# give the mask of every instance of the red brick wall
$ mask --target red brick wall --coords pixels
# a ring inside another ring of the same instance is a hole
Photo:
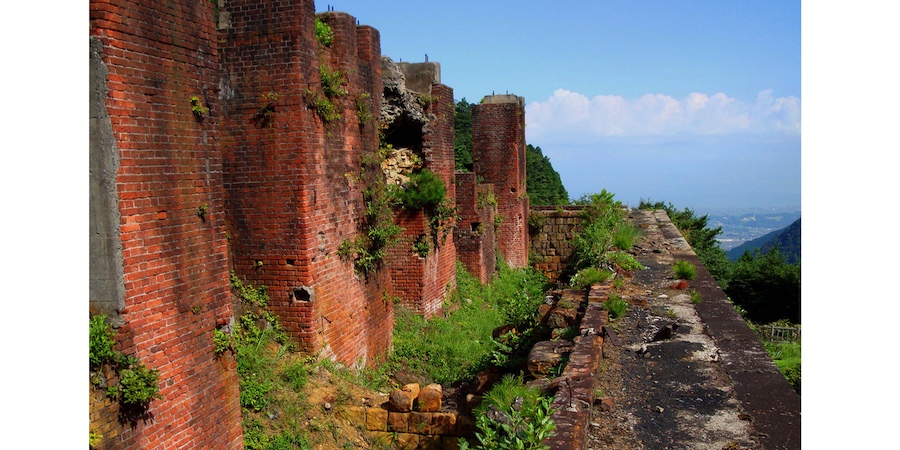
[[[341,260],[336,251],[342,242],[359,234],[364,207],[359,183],[351,175],[359,172],[362,153],[377,148],[375,120],[360,124],[357,114],[357,98],[367,102],[376,118],[381,91],[379,34],[374,28],[356,26],[356,19],[348,14],[331,12],[320,16],[334,29],[335,41],[327,48],[314,41],[314,2],[299,0],[275,3],[246,0],[228,2],[231,28],[221,31],[225,114],[221,141],[225,158],[225,181],[234,270],[243,278],[269,286],[270,306],[280,317],[289,334],[308,352],[322,351],[335,360],[346,364],[365,363],[388,350],[392,326],[392,305],[383,299],[388,282],[384,274],[358,277],[350,261]],[[313,95],[324,96],[320,82],[319,65],[344,73],[346,94],[332,99],[342,118],[326,122],[309,105]],[[270,91],[279,94],[272,120],[264,125],[252,121]]]
[[[487,184],[477,184],[477,175],[472,172],[456,172],[457,204],[460,220],[454,232],[454,238],[457,249],[457,257],[470,273],[484,283],[490,281],[496,269],[496,265],[494,221],[496,212],[496,206],[489,203],[489,198],[496,198],[493,189],[493,185]]]
[[[503,219],[497,231],[498,249],[511,268],[526,267],[528,263],[528,241],[527,224],[528,200],[526,195],[524,98],[509,95],[485,96],[482,104],[476,105],[473,109],[472,125],[473,143],[473,171],[484,179],[486,183],[493,184],[498,202],[498,215]]]
[[[215,146],[221,112],[217,97],[218,61],[213,3],[192,1],[151,2],[91,0],[90,5],[90,35],[102,43],[102,61],[108,70],[105,101],[119,158],[116,180],[124,275],[125,305],[119,316],[126,322],[116,333],[118,350],[136,356],[147,366],[160,370],[160,394],[165,398],[150,402],[147,418],[132,425],[119,425],[113,412],[92,401],[92,409],[107,413],[92,415],[91,429],[107,430],[98,448],[242,448],[238,386],[234,361],[229,357],[215,358],[212,334],[218,321],[228,321],[232,314],[229,293],[221,158]],[[190,96],[197,95],[211,111],[201,123],[191,112]],[[207,213],[201,217],[197,212],[205,205]]]
[[[396,222],[405,229],[401,241],[390,250],[389,261],[394,295],[400,298],[402,304],[428,317],[438,314],[447,293],[456,287],[455,269],[456,249],[453,237],[449,234],[438,233],[436,246],[432,240],[427,215],[421,211],[399,211]],[[423,128],[422,151],[426,167],[440,177],[447,189],[447,196],[454,205],[456,200],[454,149],[454,130],[453,126],[454,108],[452,88],[439,84],[432,84],[431,95],[434,99],[425,110],[431,119]],[[412,245],[422,234],[427,236],[433,250],[424,258],[413,252]]]

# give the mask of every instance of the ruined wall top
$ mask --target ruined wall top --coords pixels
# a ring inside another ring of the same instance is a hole
[[[518,96],[511,94],[500,94],[496,95],[491,95],[485,96],[482,100],[481,104],[495,104],[512,103],[516,103],[520,106],[524,106],[525,102],[524,97]]]
[[[421,94],[430,94],[432,84],[441,84],[440,63],[434,62],[408,63],[410,62],[398,62],[397,65],[405,76],[407,88]]]

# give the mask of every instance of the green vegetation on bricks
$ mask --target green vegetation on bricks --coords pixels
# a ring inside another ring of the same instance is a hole
[[[107,386],[107,396],[117,400],[123,407],[144,411],[153,399],[163,399],[159,392],[159,370],[150,368],[141,363],[139,359],[133,356],[120,353],[113,348],[115,332],[107,322],[107,315],[97,315],[90,318],[89,333],[89,358],[91,371],[97,373],[91,380],[93,385],[97,387],[101,386],[100,372],[103,366],[107,365],[115,369],[119,384],[111,384]]]

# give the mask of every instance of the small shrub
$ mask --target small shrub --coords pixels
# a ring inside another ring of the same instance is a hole
[[[692,304],[698,304],[702,302],[702,298],[700,294],[695,290],[691,290],[690,296],[690,300]]]
[[[397,197],[399,202],[403,208],[412,210],[427,208],[432,209],[438,206],[446,196],[446,188],[443,182],[438,176],[428,169],[423,169],[412,174],[409,179],[397,193]]]
[[[348,92],[344,87],[345,77],[342,71],[333,69],[329,66],[323,64],[319,66],[320,78],[320,83],[322,87],[324,95],[329,98],[334,98],[343,96],[348,94]]]
[[[89,333],[89,359],[92,367],[97,367],[106,362],[112,362],[116,360],[118,353],[113,348],[115,343],[114,338],[115,333],[112,329],[106,322],[107,315],[98,315],[90,318]]]
[[[528,225],[531,230],[535,232],[540,230],[546,223],[548,219],[546,215],[536,212],[531,212],[528,217]]]
[[[624,315],[627,309],[628,304],[615,293],[611,293],[608,300],[607,300],[602,303],[603,305],[609,313],[611,319],[616,319]]]
[[[676,260],[673,266],[676,278],[682,280],[693,280],[696,276],[696,267],[691,263],[687,261],[683,260]]]
[[[202,121],[206,115],[210,112],[208,107],[203,106],[202,101],[196,96],[191,96],[190,98],[191,110],[195,117],[198,121]]]
[[[318,17],[316,17],[315,22],[315,36],[318,43],[328,48],[333,42],[334,38],[334,34],[333,30],[328,23],[324,21]]]
[[[477,418],[476,429],[477,449],[550,449],[542,444],[543,440],[554,435],[555,424],[551,418],[551,398],[541,396],[536,390],[525,387],[522,376],[507,375],[488,392],[483,402],[476,411]],[[491,407],[504,416],[504,421],[494,421],[485,412]],[[463,439],[459,439],[460,449],[469,449],[469,443]]]
[[[579,289],[586,289],[595,284],[604,282],[612,276],[612,272],[593,267],[588,267],[578,271],[571,279],[569,283],[572,288]]]
[[[356,111],[358,120],[360,125],[364,125],[373,119],[374,116],[369,106],[369,100],[371,96],[367,93],[361,93],[356,99]]]
[[[161,399],[162,397],[159,393],[159,370],[149,368],[139,363],[129,368],[119,371],[119,383],[115,389],[118,395],[113,395],[119,397],[122,403],[128,405],[145,405],[153,399]]]
[[[232,336],[218,328],[215,328],[213,332],[214,352],[217,356],[232,348]]]
[[[420,235],[413,244],[413,251],[419,256],[423,258],[429,254],[431,247],[427,240],[427,237],[424,235]]]
[[[91,368],[98,368],[106,364],[116,369],[119,382],[108,387],[106,395],[110,398],[116,399],[124,407],[132,409],[136,406],[138,410],[145,408],[152,399],[161,399],[158,382],[159,370],[149,368],[140,362],[139,358],[124,355],[113,349],[115,333],[106,321],[106,315],[100,315],[90,318],[89,337],[90,341],[89,354]]]
[[[308,365],[301,361],[294,361],[285,368],[281,374],[281,377],[284,382],[289,384],[294,391],[299,392],[305,387],[309,379],[309,370]]]

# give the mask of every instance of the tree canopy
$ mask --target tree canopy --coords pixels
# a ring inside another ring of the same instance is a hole
[[[548,157],[543,154],[541,148],[527,144],[526,149],[526,190],[529,196],[530,204],[535,206],[548,205],[570,205],[569,195],[562,183],[560,175],[553,167]]]

